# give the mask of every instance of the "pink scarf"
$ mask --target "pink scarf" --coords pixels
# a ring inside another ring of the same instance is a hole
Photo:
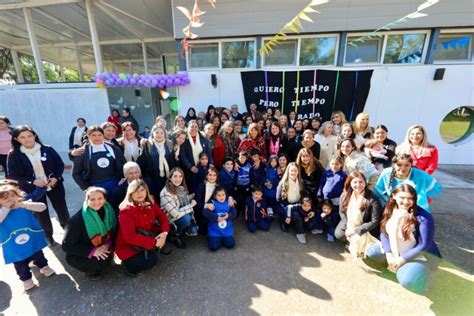
[[[279,144],[280,140],[278,137],[274,143],[272,138],[270,138],[269,149],[270,153],[268,154],[273,155],[277,155],[279,150]]]

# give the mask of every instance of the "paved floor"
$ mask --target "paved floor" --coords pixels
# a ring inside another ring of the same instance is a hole
[[[269,233],[258,232],[253,235],[245,231],[240,218],[236,223],[237,247],[233,250],[221,250],[213,254],[207,250],[205,238],[199,237],[189,240],[187,250],[174,249],[170,256],[162,257],[156,268],[135,278],[126,277],[117,265],[101,282],[91,282],[81,274],[67,266],[61,248],[47,249],[45,254],[58,275],[45,280],[34,270],[40,285],[28,295],[23,294],[12,265],[0,266],[0,313],[10,314],[71,315],[86,314],[99,315],[138,314],[186,315],[329,314],[364,315],[373,314],[411,314],[468,315],[474,312],[474,236],[474,215],[471,199],[474,189],[467,181],[439,171],[436,176],[446,187],[441,197],[434,201],[432,208],[437,225],[436,238],[445,259],[433,279],[431,288],[426,296],[416,295],[405,290],[394,281],[390,273],[376,271],[358,261],[353,261],[340,244],[327,242],[323,236],[308,236],[308,244],[302,245],[297,242],[293,234],[282,233],[275,225]],[[81,206],[83,195],[67,173],[66,178],[68,204],[72,214]],[[62,239],[62,232],[55,221],[57,242]]]

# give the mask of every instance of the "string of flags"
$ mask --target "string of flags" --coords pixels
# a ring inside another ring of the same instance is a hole
[[[459,46],[459,48],[464,48],[469,47],[469,43],[471,36],[466,36],[457,38],[447,41],[443,41],[438,43],[434,45],[434,49],[436,50],[437,49],[439,44],[441,44],[444,49],[447,49],[451,47],[452,49],[456,49],[457,46]]]

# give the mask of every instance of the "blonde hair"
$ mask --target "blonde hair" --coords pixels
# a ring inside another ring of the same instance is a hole
[[[18,188],[20,187],[18,186],[13,183],[4,184],[0,185],[0,198],[4,199],[8,197],[11,191],[13,193],[20,198],[24,198],[24,197],[26,194]],[[0,205],[1,206],[3,207],[3,205]]]
[[[344,113],[341,111],[335,111],[331,114],[331,118],[330,121],[333,122],[333,119],[335,115],[339,115],[341,119],[341,121],[339,125],[342,125],[347,122],[347,120]]]
[[[354,122],[354,130],[356,134],[360,132],[360,133],[364,134],[371,133],[371,129],[368,123],[364,130],[361,130],[361,121],[363,118],[367,118],[368,121],[369,119],[369,114],[364,112],[360,112],[356,117],[356,118]]]
[[[426,149],[432,145],[428,142],[428,137],[426,131],[423,126],[417,124],[409,127],[406,134],[404,141],[399,145],[398,145],[396,149],[396,153],[402,153],[409,154],[410,152],[411,146],[412,144],[410,143],[409,136],[412,130],[416,129],[420,129],[423,134],[423,138],[421,142],[420,147]]]
[[[126,195],[123,201],[120,203],[119,208],[120,209],[124,208],[131,205],[135,205],[135,202],[133,201],[132,194],[134,193],[141,187],[145,188],[146,192],[147,192],[145,200],[145,202],[154,203],[154,199],[153,198],[150,194],[149,189],[146,183],[141,179],[136,179],[129,183],[127,190]]]
[[[248,126],[247,137],[247,138],[251,138],[250,132],[254,129],[257,130],[258,136],[257,134],[257,139],[260,135],[261,137],[261,132],[259,127],[257,123],[252,123]]]
[[[297,172],[298,170],[297,182],[299,186],[300,192],[303,190],[303,184],[301,178],[300,171],[296,163],[294,162],[290,162],[287,166],[280,183],[282,183],[282,187],[281,194],[287,196],[288,196],[289,184],[289,177],[290,169],[292,168],[296,168]]]

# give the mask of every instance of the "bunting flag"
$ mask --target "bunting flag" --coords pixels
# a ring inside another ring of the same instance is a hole
[[[245,100],[248,106],[252,103],[256,104],[258,110],[262,112],[269,108],[274,109],[280,109],[283,114],[288,114],[292,111],[296,111],[298,119],[310,119],[318,116],[325,120],[329,120],[332,112],[336,110],[342,110],[347,117],[354,117],[359,113],[363,111],[370,88],[370,81],[374,70],[348,71],[319,70],[287,71],[283,72],[275,71],[253,71],[241,72],[242,82]]]
[[[440,44],[445,48],[443,49],[448,49],[451,47],[452,49],[456,49],[457,46],[459,46],[459,48],[465,48],[469,46],[469,43],[471,36],[465,36],[459,38],[450,40],[448,41],[444,41],[434,45],[434,47],[435,51],[438,47],[438,44]]]
[[[273,47],[280,44],[280,42],[286,40],[287,35],[285,34],[288,32],[300,33],[300,30],[303,30],[301,19],[302,20],[313,23],[313,21],[308,15],[308,13],[321,13],[311,7],[329,2],[329,0],[312,0],[309,4],[304,7],[290,22],[286,23],[280,31],[269,40],[265,42],[264,46],[261,47],[259,51],[260,55],[263,56],[267,55],[273,51]]]

